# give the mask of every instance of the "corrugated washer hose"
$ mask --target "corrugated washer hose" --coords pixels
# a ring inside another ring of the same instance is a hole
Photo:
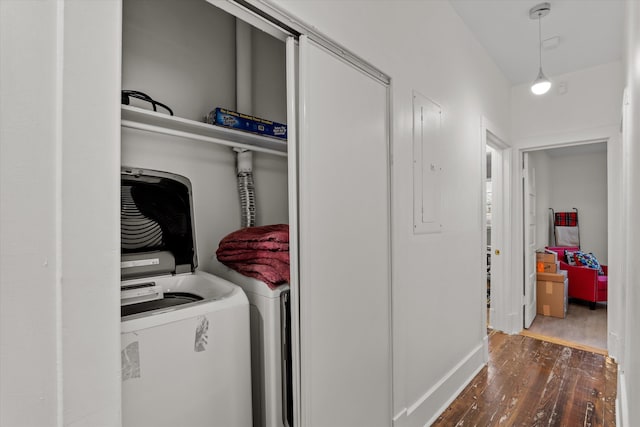
[[[241,227],[243,228],[255,226],[256,222],[256,214],[255,191],[252,170],[252,151],[241,149],[233,149],[236,151],[237,169],[237,182],[240,202],[241,216]]]

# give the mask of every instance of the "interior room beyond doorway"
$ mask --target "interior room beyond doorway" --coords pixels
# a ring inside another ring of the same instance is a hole
[[[575,207],[579,213],[580,250],[595,255],[601,264],[608,265],[607,206],[607,142],[596,143],[541,150],[529,152],[529,159],[535,168],[537,201],[536,212],[536,247],[541,251],[546,246],[556,246],[551,209],[555,211],[570,211]],[[595,310],[591,310],[588,302],[569,298],[565,318],[548,316],[538,313],[532,324],[524,333],[548,337],[553,340],[593,349],[607,351],[607,302],[600,302],[595,305]]]

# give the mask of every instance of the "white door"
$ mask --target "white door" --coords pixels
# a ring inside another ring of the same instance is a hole
[[[303,35],[299,41],[299,87],[300,95],[298,163],[299,233],[299,319],[300,425],[311,427],[368,426],[390,426],[391,416],[390,203],[388,85],[327,50]]]
[[[499,140],[487,130],[487,152],[491,153],[491,163],[486,165],[490,173],[490,180],[487,184],[486,193],[486,211],[487,217],[486,226],[488,230],[486,234],[488,240],[483,247],[488,253],[490,266],[488,270],[490,287],[489,291],[490,297],[490,309],[487,324],[491,326],[491,320],[494,319],[496,302],[505,297],[500,294],[504,291],[504,276],[505,272],[504,259],[504,202],[503,150],[496,144],[491,143]]]
[[[524,320],[524,327],[529,328],[536,315],[536,211],[536,198],[535,169],[530,162],[528,153],[524,153],[523,164],[523,173],[524,217],[523,221],[524,227]]]

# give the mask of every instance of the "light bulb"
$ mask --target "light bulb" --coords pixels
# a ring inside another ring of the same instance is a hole
[[[547,93],[551,86],[551,82],[547,81],[538,81],[540,82],[536,82],[531,86],[531,90],[534,94],[538,95],[541,95]]]
[[[544,75],[541,68],[535,81],[532,83],[531,90],[535,95],[541,95],[547,93],[551,86],[551,82]]]

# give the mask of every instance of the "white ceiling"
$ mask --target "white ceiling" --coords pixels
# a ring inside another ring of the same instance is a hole
[[[554,76],[622,59],[624,16],[624,0],[551,0],[551,13],[542,19],[542,40],[559,36],[559,44],[554,48],[543,48],[542,55],[543,70],[549,79]],[[533,81],[538,74],[538,21],[529,18],[529,9],[543,1],[532,0],[449,0],[458,14],[512,84],[517,84]]]

